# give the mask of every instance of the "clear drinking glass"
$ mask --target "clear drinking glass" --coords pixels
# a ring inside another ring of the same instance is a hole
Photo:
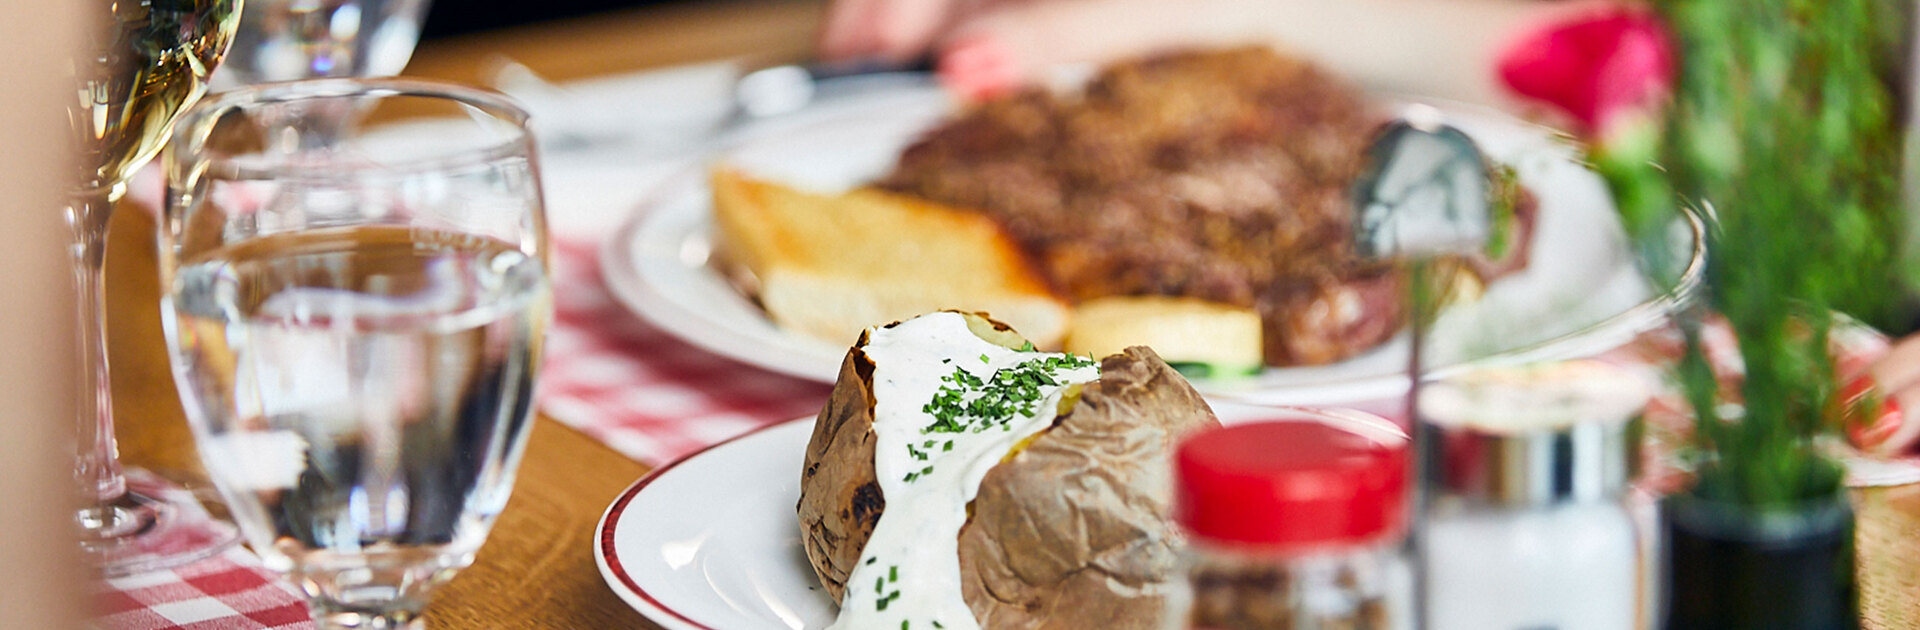
[[[250,87],[213,96],[184,116],[167,154],[168,199],[160,251],[166,305],[162,309],[177,382],[205,465],[253,550],[305,591],[321,628],[415,628],[431,589],[470,563],[508,497],[530,423],[534,382],[551,313],[542,198],[527,115],[503,96],[474,89],[420,81],[327,79]],[[355,111],[347,125],[309,125],[313,111]]]
[[[427,0],[248,0],[225,65],[214,75],[217,90],[268,82],[333,77],[377,77],[398,75],[406,65],[417,42],[421,24],[429,4]]]

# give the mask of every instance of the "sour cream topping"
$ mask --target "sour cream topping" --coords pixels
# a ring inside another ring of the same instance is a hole
[[[1005,348],[976,337],[961,314],[940,312],[870,331],[864,351],[873,364],[875,468],[886,506],[847,583],[838,619],[830,628],[842,630],[966,630],[980,627],[962,596],[957,539],[968,518],[966,507],[974,498],[985,475],[1018,444],[1052,424],[1064,393],[1072,386],[1097,380],[1098,365],[1086,357]]]

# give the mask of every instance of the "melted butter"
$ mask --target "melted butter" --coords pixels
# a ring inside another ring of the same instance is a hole
[[[1016,446],[1049,426],[1068,387],[1098,379],[1097,365],[1062,354],[1017,351],[992,344],[971,333],[962,315],[942,312],[926,315],[894,326],[872,330],[864,351],[873,363],[875,470],[887,505],[848,580],[838,619],[830,628],[842,630],[963,630],[980,628],[962,596],[957,538],[968,517],[967,509],[985,475]],[[943,390],[960,391],[962,403],[1013,389],[991,387],[1002,370],[1009,376],[1023,372],[1046,372],[1054,383],[1037,385],[1034,398],[1005,406],[1011,413],[968,416],[946,422],[927,408]],[[970,387],[954,371],[965,371],[987,387]]]

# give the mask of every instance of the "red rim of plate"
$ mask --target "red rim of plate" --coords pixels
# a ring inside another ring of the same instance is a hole
[[[607,572],[615,576],[626,589],[655,609],[681,622],[702,630],[716,630],[673,609],[638,585],[617,557],[614,547],[614,529],[629,503],[646,487],[673,468],[718,448],[757,434],[794,423],[813,420],[813,417],[801,417],[756,428],[708,446],[649,471],[620,494],[603,515],[599,525],[599,560],[604,563]]]

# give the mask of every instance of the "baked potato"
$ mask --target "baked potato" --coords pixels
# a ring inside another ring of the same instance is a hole
[[[1180,537],[1168,518],[1171,490],[1167,461],[1175,439],[1218,422],[1198,393],[1148,347],[1133,347],[1101,360],[1097,379],[1062,397],[1049,424],[1013,447],[981,480],[958,538],[961,595],[982,629],[1156,629],[1160,627],[1166,583],[1172,578]],[[838,602],[847,595],[849,579],[888,504],[876,473],[875,376],[879,367],[866,351],[872,329],[846,355],[830,399],[819,415],[806,453],[797,512],[806,554],[825,590]],[[977,315],[964,314],[974,335],[1007,349],[1032,348],[1005,325]]]

